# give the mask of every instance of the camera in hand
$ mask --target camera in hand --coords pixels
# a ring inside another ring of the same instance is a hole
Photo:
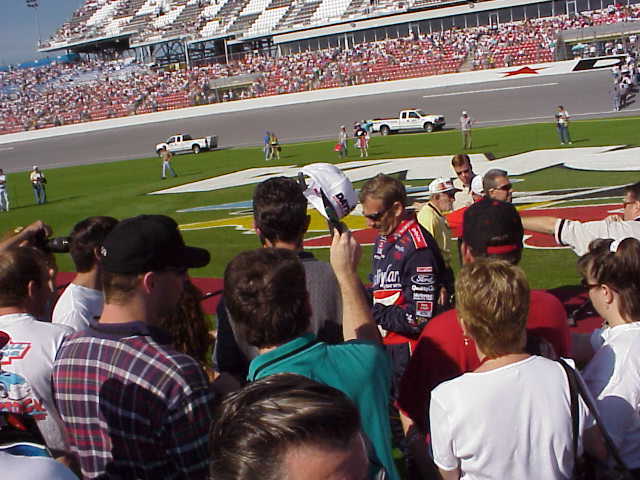
[[[42,231],[35,240],[35,246],[40,249],[48,253],[68,253],[70,250],[70,237],[47,237]]]

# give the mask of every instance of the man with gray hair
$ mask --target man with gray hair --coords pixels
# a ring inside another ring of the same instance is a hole
[[[493,199],[512,203],[513,188],[508,176],[507,171],[500,169],[491,169],[484,174],[482,183],[485,196]]]

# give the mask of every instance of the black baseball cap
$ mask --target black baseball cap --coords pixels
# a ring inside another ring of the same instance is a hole
[[[522,250],[524,230],[520,216],[514,206],[510,203],[488,198],[485,198],[471,205],[464,213],[462,239],[467,246],[471,247],[472,251],[477,254],[491,255],[502,254]]]
[[[158,271],[168,268],[193,268],[202,267],[208,264],[211,256],[207,250],[200,248],[186,246],[180,233],[177,224],[172,218],[162,215],[141,215],[121,221],[106,237],[101,248],[101,264],[105,271],[112,273],[127,274],[134,274],[152,271]]]

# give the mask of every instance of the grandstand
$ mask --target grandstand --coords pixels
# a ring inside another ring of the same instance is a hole
[[[40,50],[45,51],[64,51],[86,59],[80,62],[0,73],[0,134],[230,100],[472,70],[548,62],[568,57],[572,48],[562,38],[563,31],[575,43],[585,41],[586,30],[599,39],[598,53],[623,53],[638,47],[636,32],[640,32],[640,5],[610,5],[607,0],[486,0],[482,2],[417,0],[87,0]],[[603,48],[607,39],[616,38],[623,51]],[[620,44],[623,31],[627,40]]]

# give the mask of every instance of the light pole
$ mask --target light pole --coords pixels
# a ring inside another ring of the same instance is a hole
[[[39,3],[38,5],[38,0],[25,0],[27,7],[32,8],[34,9],[37,29],[38,37],[38,46],[40,46],[41,42],[41,34],[39,20],[38,11]]]

